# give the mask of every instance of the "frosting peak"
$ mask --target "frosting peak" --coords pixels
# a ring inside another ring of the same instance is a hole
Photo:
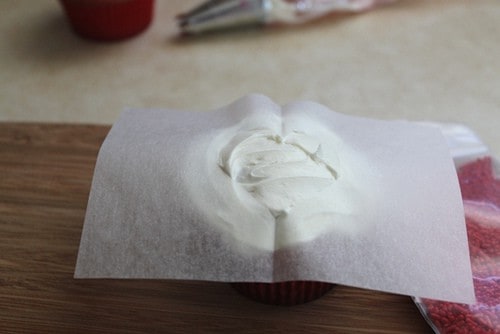
[[[219,158],[219,165],[222,169],[231,179],[235,187],[241,187],[259,203],[268,209],[277,222],[285,222],[298,216],[304,219],[304,208],[310,214],[317,214],[331,210],[331,202],[326,206],[317,203],[324,203],[330,189],[334,186],[339,176],[333,165],[323,159],[321,142],[299,131],[294,131],[285,136],[281,136],[268,129],[263,128],[240,132],[221,150]]]

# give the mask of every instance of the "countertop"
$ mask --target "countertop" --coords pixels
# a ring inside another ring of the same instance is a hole
[[[72,276],[97,152],[111,125],[125,108],[165,108],[206,111],[217,108],[249,93],[263,93],[282,104],[299,100],[314,100],[342,113],[374,118],[463,123],[475,131],[496,157],[500,157],[500,43],[500,7],[497,0],[458,1],[454,0],[401,0],[392,5],[358,15],[334,15],[309,24],[291,27],[248,29],[188,38],[179,38],[174,16],[199,2],[192,0],[157,1],[153,23],[144,33],[122,42],[104,43],[81,39],[70,30],[57,0],[4,0],[0,5],[0,332],[33,333],[100,332],[104,333],[203,332],[414,333],[431,332],[409,297],[339,286],[324,298],[309,304],[288,308],[266,306],[245,299],[225,284],[205,282],[158,281],[74,280]]]
[[[338,285],[326,295],[312,302],[290,307],[261,304],[240,295],[227,283],[168,280],[78,280],[73,278],[73,274],[94,166],[100,145],[109,130],[109,126],[20,123],[0,123],[0,333],[7,333],[277,333],[432,333],[410,297]]]
[[[358,15],[334,15],[310,24],[286,28],[249,29],[188,39],[180,39],[174,16],[200,2],[195,0],[156,1],[154,20],[148,30],[134,38],[116,43],[99,43],[79,38],[70,30],[58,2],[54,0],[7,0],[0,2],[0,121],[26,121],[112,124],[124,108],[169,108],[205,111],[220,107],[248,93],[262,93],[282,104],[298,100],[313,100],[341,113],[385,119],[402,119],[464,123],[478,133],[496,156],[500,155],[500,74],[500,19],[500,7],[497,0],[458,1],[454,0],[400,0],[392,5]]]

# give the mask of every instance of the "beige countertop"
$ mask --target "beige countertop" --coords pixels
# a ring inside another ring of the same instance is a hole
[[[23,121],[97,123],[112,124],[124,108],[163,107],[196,110],[210,110],[251,92],[264,93],[281,104],[300,99],[314,100],[342,113],[386,119],[399,118],[463,123],[475,130],[498,157],[500,153],[500,29],[500,8],[498,0],[401,0],[393,5],[359,15],[335,16],[314,23],[292,28],[271,28],[246,30],[182,40],[178,38],[174,15],[199,3],[195,0],[157,1],[153,23],[146,32],[132,39],[116,43],[99,43],[81,39],[70,31],[57,1],[4,0],[0,5],[0,121]]]

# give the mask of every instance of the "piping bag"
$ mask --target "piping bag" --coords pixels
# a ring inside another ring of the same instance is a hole
[[[397,0],[211,0],[205,2],[185,13],[179,14],[177,18],[179,27],[183,33],[189,34],[237,27],[242,26],[276,24],[298,24],[314,20],[332,13],[357,13],[367,11],[373,8],[396,1]]]
[[[108,278],[177,279],[234,282],[272,282],[296,280],[322,281],[427,298],[466,303],[475,302],[462,202],[454,164],[445,138],[438,127],[400,120],[386,121],[350,116],[335,112],[320,104],[304,101],[281,106],[263,95],[249,95],[216,110],[203,112],[157,109],[125,111],[111,129],[99,152],[86,214],[75,272],[75,278]]]

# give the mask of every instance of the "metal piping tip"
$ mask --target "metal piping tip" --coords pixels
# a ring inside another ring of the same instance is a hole
[[[238,26],[256,24],[261,24],[265,22],[266,14],[266,0],[212,0],[202,4],[187,12],[177,15],[179,29],[184,33],[200,33],[206,31],[216,30]]]

